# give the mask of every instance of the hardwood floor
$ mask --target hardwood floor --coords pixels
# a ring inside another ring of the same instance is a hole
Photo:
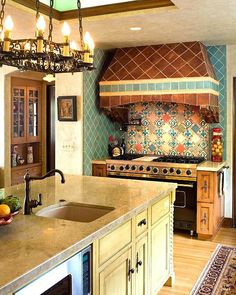
[[[176,279],[174,287],[163,287],[157,295],[169,295],[173,294],[178,295],[189,295],[190,292],[201,272],[205,266],[209,259],[212,253],[215,249],[218,244],[222,244],[227,245],[236,246],[236,229],[226,228],[222,228],[217,235],[213,241],[202,241],[179,234],[175,234],[174,239],[174,264]]]

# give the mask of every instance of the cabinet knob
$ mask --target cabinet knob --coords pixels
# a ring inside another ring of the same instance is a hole
[[[128,278],[129,282],[131,279],[131,275],[134,274],[135,271],[134,268],[131,268],[131,262],[129,258],[128,265]]]
[[[205,223],[203,224],[206,225],[207,221],[207,216],[205,212],[202,220],[201,218],[201,222]]]
[[[139,266],[142,266],[142,262],[143,261],[139,260],[138,253],[136,255],[136,271],[138,274],[138,270]]]
[[[138,226],[142,227],[140,226],[145,225],[146,225],[147,221],[146,223],[146,219],[143,219],[138,223]]]

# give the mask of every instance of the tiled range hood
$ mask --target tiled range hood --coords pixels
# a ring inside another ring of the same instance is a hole
[[[219,119],[218,100],[219,92],[219,83],[216,79],[214,71],[209,59],[205,46],[199,42],[180,43],[159,45],[125,48],[117,49],[111,62],[104,74],[100,83],[100,107],[110,114],[114,112],[123,112],[130,103],[157,101],[181,103],[190,105],[199,106],[201,112],[204,116],[207,122],[217,122]]]

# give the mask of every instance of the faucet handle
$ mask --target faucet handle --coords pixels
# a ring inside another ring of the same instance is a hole
[[[36,205],[41,206],[42,204],[42,195],[40,192],[38,195],[38,204]]]

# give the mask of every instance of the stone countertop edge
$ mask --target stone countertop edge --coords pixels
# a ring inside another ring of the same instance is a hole
[[[46,260],[42,263],[16,278],[5,285],[0,287],[0,295],[5,295],[15,291],[22,287],[26,285],[49,270],[60,264],[80,251],[86,247],[91,244],[97,239],[102,237],[120,225],[129,220],[134,216],[147,208],[173,191],[178,186],[174,183],[168,183],[169,188],[165,188],[162,192],[158,192],[158,195],[150,200],[145,201],[140,205],[129,211],[125,214],[113,220],[99,229],[95,231],[83,239],[80,240],[63,251],[53,256]]]
[[[224,166],[228,166],[227,162],[226,161],[220,162],[205,161],[205,162],[200,163],[197,167],[197,171],[203,171],[216,172],[223,168]]]
[[[105,165],[106,164],[106,160],[110,159],[107,157],[108,158],[99,159],[95,159],[90,162],[93,164],[104,164]]]

